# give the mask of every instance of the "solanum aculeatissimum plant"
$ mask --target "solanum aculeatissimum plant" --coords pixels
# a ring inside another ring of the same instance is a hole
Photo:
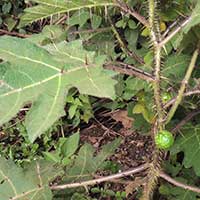
[[[193,117],[198,114],[199,110],[190,110],[199,107],[199,73],[198,69],[199,41],[200,5],[199,1],[168,1],[162,2],[155,0],[148,0],[146,5],[143,0],[116,1],[118,0],[78,1],[34,0],[35,4],[29,4],[20,17],[18,28],[26,30],[25,26],[35,22],[49,17],[50,26],[45,26],[40,34],[29,35],[15,34],[25,39],[8,36],[0,36],[0,57],[2,61],[0,65],[0,124],[2,125],[14,117],[25,104],[32,104],[25,117],[25,125],[29,139],[32,143],[61,117],[67,115],[64,111],[65,98],[70,88],[74,87],[78,89],[81,94],[85,94],[113,99],[112,108],[126,105],[126,101],[130,101],[135,106],[130,106],[134,115],[135,121],[133,128],[139,130],[138,119],[144,119],[142,126],[148,125],[147,131],[152,137],[155,144],[152,160],[145,165],[117,175],[118,178],[143,170],[147,172],[146,182],[141,200],[147,200],[153,198],[153,192],[159,177],[163,178],[176,185],[194,192],[199,192],[198,188],[188,186],[173,180],[163,172],[162,165],[166,157],[161,150],[171,147],[171,154],[176,154],[181,151],[185,152],[182,167],[194,169],[196,176],[200,176],[200,170],[198,161],[200,156],[199,136],[200,134],[198,125],[186,123]],[[37,198],[34,194],[39,191],[47,198],[52,199],[51,190],[56,190],[88,185],[111,179],[116,176],[84,182],[86,180],[80,178],[80,170],[83,174],[87,171],[85,167],[92,163],[93,149],[90,145],[86,145],[81,148],[77,157],[74,168],[70,166],[69,173],[76,177],[77,183],[70,185],[71,179],[64,179],[69,184],[48,186],[50,179],[38,176],[39,186],[30,182],[22,191],[14,184],[10,194],[6,198],[19,199],[24,197]],[[70,137],[72,138],[60,141],[62,149],[71,149],[70,144],[74,144],[72,150],[67,153],[65,161],[57,159],[63,153],[61,149],[53,155],[47,154],[57,163],[70,163],[70,158],[77,149],[78,137]],[[94,173],[103,161],[101,155],[95,157],[96,167],[89,172]],[[172,133],[177,133],[179,129],[183,131],[185,137],[178,135],[174,145]],[[51,164],[35,163],[31,166],[35,169],[39,169]],[[180,117],[175,115],[182,110],[185,118],[182,122]],[[82,162],[83,156],[87,165],[77,168],[78,164]],[[9,163],[2,159],[0,168],[4,168]],[[22,169],[18,169],[18,179],[23,179]],[[52,178],[63,173],[62,169],[57,173],[52,173]],[[70,111],[74,117],[76,102]],[[111,145],[102,150],[102,154],[108,151]],[[115,141],[113,147],[118,147],[119,141]],[[198,195],[191,193],[194,200]],[[173,193],[168,192],[169,199]],[[177,120],[177,125],[169,131],[174,125]],[[187,96],[195,96],[189,100]],[[189,144],[195,144],[195,149]],[[4,177],[9,175],[4,172]],[[10,176],[10,182],[14,181]],[[181,192],[177,198],[181,198]],[[188,125],[192,131],[189,132]],[[12,35],[15,33],[6,32]],[[62,23],[62,28],[58,25]]]

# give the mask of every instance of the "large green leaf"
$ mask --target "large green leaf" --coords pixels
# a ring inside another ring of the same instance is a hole
[[[67,174],[64,181],[69,182],[77,180],[78,181],[82,180],[86,180],[89,178],[91,178],[92,174],[93,174],[102,167],[104,162],[107,157],[111,156],[119,145],[121,141],[120,137],[112,142],[103,146],[101,151],[95,156],[94,157],[95,149],[91,146],[93,145],[87,144],[83,145],[79,151],[78,155],[75,161],[73,166],[71,168],[67,169]]]
[[[183,77],[188,66],[190,62],[190,57],[188,55],[180,54],[178,55],[172,55],[167,58],[164,64],[164,66],[162,70],[162,75],[168,78],[172,78],[176,81],[178,81],[183,78]]]
[[[6,122],[16,115],[20,108],[24,106],[26,103],[33,102],[32,106],[26,117],[25,123],[28,131],[29,138],[32,142],[55,122],[61,116],[65,115],[64,108],[65,103],[64,99],[68,89],[72,87],[77,87],[80,93],[111,98],[115,97],[114,90],[115,81],[111,79],[110,74],[102,68],[105,57],[101,56],[95,56],[95,52],[88,52],[83,49],[81,41],[76,41],[68,43],[62,42],[57,45],[48,46],[50,53],[46,50],[26,40],[4,36],[0,38],[0,58],[10,64],[3,76],[0,87],[0,125]]]
[[[182,151],[184,152],[184,158],[183,163],[186,168],[188,168],[193,167],[195,172],[199,177],[200,175],[200,125],[196,126],[188,125],[181,130],[181,134],[177,139],[172,149],[171,150],[172,154],[175,154]]]
[[[38,5],[28,8],[27,7],[24,11],[25,13],[21,18],[20,26],[23,26],[38,20],[57,14],[59,14],[76,10],[79,10],[83,8],[90,8],[100,6],[105,6],[114,5],[113,0],[83,0],[57,0],[34,0],[32,1],[38,3]]]
[[[62,173],[60,170],[50,163],[45,161],[35,162],[30,165],[25,169],[23,169],[15,165],[12,161],[6,160],[4,158],[0,158],[0,199],[3,200],[23,200],[27,199],[36,200],[48,200],[52,199],[52,195],[51,191],[48,186],[49,182]]]

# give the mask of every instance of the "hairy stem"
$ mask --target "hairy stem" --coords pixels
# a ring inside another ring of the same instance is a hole
[[[162,155],[163,151],[162,153],[159,149],[155,149],[153,153],[152,164],[151,162],[148,170],[147,179],[147,183],[144,187],[143,194],[140,200],[148,200],[153,198],[153,196],[154,188],[156,187],[158,179],[160,175],[159,173],[160,171],[160,167],[161,163],[160,163]]]
[[[149,0],[149,23],[150,27],[151,39],[153,43],[154,57],[154,73],[155,77],[154,88],[154,97],[155,99],[156,109],[158,117],[158,125],[160,129],[162,122],[164,116],[162,107],[162,103],[160,91],[160,82],[161,78],[160,77],[161,59],[161,47],[157,44],[159,43],[161,38],[160,31],[160,27],[159,22],[156,11],[157,9],[157,1],[151,0]]]
[[[152,131],[153,135],[153,139],[159,131],[163,129],[163,121],[164,115],[162,102],[161,97],[161,93],[160,84],[161,80],[160,76],[161,66],[161,47],[158,45],[161,40],[160,27],[160,23],[158,15],[158,2],[154,0],[148,0],[149,6],[149,23],[151,40],[153,44],[154,58],[154,85],[153,83],[154,93],[155,104],[156,106],[157,118]],[[155,148],[153,154],[153,156],[151,164],[149,168],[147,176],[148,180],[145,186],[144,187],[143,196],[142,194],[141,200],[147,200],[152,199],[153,195],[153,192],[157,184],[157,181],[159,177],[159,172],[161,167],[162,153],[159,149]]]
[[[170,121],[174,115],[179,105],[182,100],[184,92],[187,86],[187,85],[192,73],[195,66],[196,61],[198,57],[199,52],[198,51],[200,50],[196,49],[193,54],[191,61],[185,76],[180,87],[177,97],[167,116],[166,120],[166,124],[170,122]]]

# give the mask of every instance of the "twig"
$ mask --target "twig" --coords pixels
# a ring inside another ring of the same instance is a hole
[[[17,33],[19,32],[12,32],[2,29],[0,29],[0,33],[2,33],[8,35],[15,36],[23,38],[27,38],[31,36],[32,35]]]
[[[124,63],[120,63],[121,66],[124,66],[122,67],[118,66],[114,63],[108,63],[104,65],[104,68],[107,69],[112,70],[118,72],[122,74],[126,74],[131,76],[135,76],[139,78],[147,81],[154,82],[154,79],[152,75],[139,69],[135,67]]]
[[[176,35],[180,30],[190,22],[191,18],[192,17],[190,17],[186,19],[180,26],[175,29],[166,37],[160,42],[159,42],[158,46],[162,47]]]
[[[121,177],[129,176],[136,173],[140,172],[146,169],[148,166],[149,165],[145,164],[138,167],[122,172],[112,175],[95,179],[86,181],[73,183],[60,185],[54,185],[49,187],[53,190],[63,190],[68,188],[72,188],[81,187],[85,186],[98,184],[106,181],[110,181],[112,179],[123,178]]]
[[[200,90],[198,89],[196,90],[192,90],[187,92],[183,94],[184,97],[193,95],[198,94],[200,94]],[[164,105],[164,107],[165,109],[169,107],[171,105],[176,101],[176,97],[174,98],[173,98]]]
[[[188,185],[180,182],[172,178],[168,175],[163,172],[160,172],[160,177],[164,179],[170,183],[178,187],[180,187],[186,190],[188,190],[198,193],[200,193],[200,188],[193,186]]]
[[[122,10],[127,13],[128,13],[138,20],[140,23],[147,27],[149,27],[149,23],[148,22],[145,18],[145,17],[142,16],[134,10],[128,7],[128,5],[119,0],[117,0],[117,6]]]
[[[200,114],[200,109],[196,110],[195,110],[187,115],[184,119],[179,122],[171,131],[171,132],[175,133],[180,130],[181,127],[183,126],[195,116],[199,114]]]
[[[173,105],[170,110],[166,118],[165,124],[166,122],[166,124],[171,120],[175,113],[183,97],[183,95],[189,80],[191,76],[193,70],[195,66],[196,61],[198,57],[199,51],[200,50],[196,49],[193,54],[191,61],[185,76],[180,87],[177,97],[174,104]]]

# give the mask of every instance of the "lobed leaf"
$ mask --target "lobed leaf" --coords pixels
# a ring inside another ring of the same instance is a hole
[[[52,195],[51,191],[48,186],[50,180],[51,181],[52,180],[61,173],[60,169],[57,168],[49,162],[43,161],[37,161],[28,166],[26,169],[21,168],[15,165],[12,161],[4,159],[5,158],[0,158],[0,199],[3,200],[23,200],[27,199],[36,200],[48,200],[52,199]]]
[[[32,142],[52,125],[57,120],[64,115],[65,96],[69,88],[76,87],[81,93],[103,97],[114,98],[115,95],[114,90],[115,81],[111,79],[111,75],[106,72],[102,67],[105,57],[99,56],[95,56],[94,52],[88,52],[83,49],[81,40],[68,43],[63,42],[49,46],[49,52],[27,40],[6,36],[0,38],[0,56],[7,64],[6,71],[1,79],[0,90],[0,125],[6,122],[16,115],[19,110],[26,104],[32,102],[32,106],[26,117],[25,122],[29,137]]]
[[[89,144],[84,144],[79,151],[78,155],[72,167],[68,169],[67,170],[67,174],[64,181],[66,182],[86,180],[89,178],[91,178],[92,173],[93,174],[102,167],[105,160],[107,158],[113,154],[116,148],[120,145],[121,141],[121,139],[119,138],[117,139],[116,139],[110,143],[103,146],[101,151],[95,156],[94,157],[95,149]]]

